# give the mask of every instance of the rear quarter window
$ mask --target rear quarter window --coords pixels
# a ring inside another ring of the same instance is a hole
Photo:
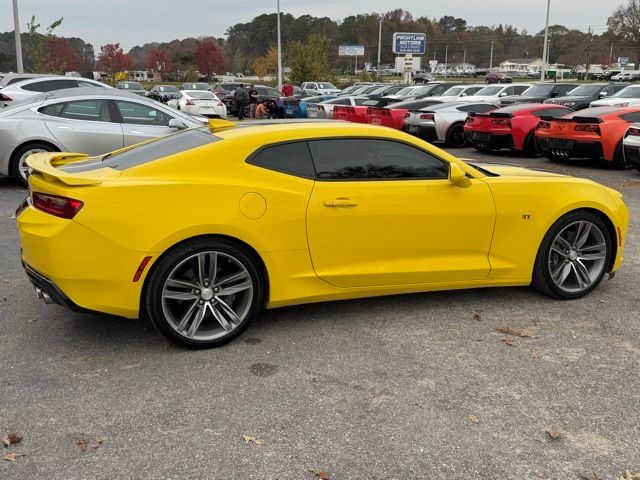
[[[247,159],[246,163],[279,172],[310,179],[315,178],[315,171],[307,143],[303,141],[273,145],[262,148]]]

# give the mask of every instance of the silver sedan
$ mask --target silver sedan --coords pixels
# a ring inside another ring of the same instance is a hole
[[[173,133],[177,129],[201,126],[207,119],[194,117],[172,109],[158,102],[136,95],[112,89],[99,90],[79,88],[41,94],[19,104],[0,110],[0,175],[13,176],[26,186],[26,158],[31,154],[46,151],[82,152],[94,156],[144,141]]]

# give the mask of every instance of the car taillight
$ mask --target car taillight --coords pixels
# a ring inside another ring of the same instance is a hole
[[[537,126],[537,129],[547,129],[551,128],[551,124],[548,122],[544,121],[540,121]]]
[[[9,97],[0,93],[0,101],[11,101],[13,100]]]
[[[465,119],[465,123],[468,124],[473,123],[474,121],[474,117],[468,117]]]
[[[219,101],[217,104],[217,106],[224,106],[224,104],[223,103]]]
[[[74,218],[84,205],[82,201],[66,197],[35,192],[31,192],[32,205],[36,208],[50,214],[61,218],[70,219]]]
[[[325,108],[322,106],[320,105],[316,108],[320,111],[325,111]]]
[[[195,106],[195,104],[193,100],[189,99],[187,99],[186,104],[187,105],[191,106]]]
[[[598,125],[582,124],[584,125],[576,125],[574,128],[575,131],[594,132],[598,132],[598,134],[600,130]]]
[[[640,136],[640,129],[634,127],[630,127],[626,133],[625,137],[628,136]]]
[[[434,119],[434,115],[432,114],[421,114],[420,117],[420,119],[428,120],[432,120]]]
[[[511,126],[510,120],[492,120],[491,123],[491,125],[498,126]]]

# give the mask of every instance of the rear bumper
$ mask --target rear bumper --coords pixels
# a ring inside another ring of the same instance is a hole
[[[536,140],[539,151],[545,154],[551,154],[568,158],[591,158],[596,159],[603,158],[603,153],[602,144],[598,142],[581,142],[570,140],[547,137],[542,137],[538,136]]]
[[[489,132],[471,131],[466,131],[465,135],[469,143],[480,146],[487,147],[494,149],[507,148],[511,149],[514,148],[513,138],[511,134],[500,134],[500,135]]]
[[[29,279],[33,285],[39,297],[45,300],[46,303],[55,303],[76,312],[83,312],[87,313],[92,311],[81,307],[76,304],[52,281],[32,268],[23,261],[22,264]]]
[[[430,142],[438,140],[437,133],[435,125],[427,126],[406,123],[403,127],[403,131],[412,135],[414,135],[426,141]]]

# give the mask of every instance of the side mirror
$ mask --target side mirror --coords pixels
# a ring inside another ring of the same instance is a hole
[[[600,97],[598,98],[603,98],[609,95],[608,94],[607,92],[600,92],[598,96]]]
[[[461,95],[461,97],[463,97],[468,96],[466,95],[468,94],[463,92]]]
[[[503,97],[507,96],[507,92],[501,92],[499,95],[499,97]]]
[[[168,126],[169,128],[184,129],[185,127],[185,125],[180,121],[174,118],[173,118],[169,120]]]
[[[466,174],[462,168],[456,163],[450,163],[450,174],[449,178],[450,182],[456,185],[463,186],[468,180]]]

